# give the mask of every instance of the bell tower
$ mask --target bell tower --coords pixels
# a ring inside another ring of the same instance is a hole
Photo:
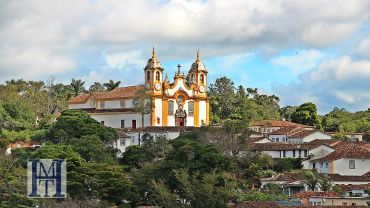
[[[207,75],[208,73],[204,65],[201,61],[200,58],[200,54],[198,49],[195,62],[193,63],[188,73],[189,79],[189,80],[191,83],[196,85],[199,91],[199,95],[202,96],[202,95],[205,96],[207,83]]]
[[[157,59],[156,54],[154,47],[153,46],[152,53],[152,57],[147,61],[147,65],[144,69],[145,85],[147,87],[148,91],[150,91],[154,94],[160,94],[162,93],[163,73],[163,69],[160,64],[160,61]]]

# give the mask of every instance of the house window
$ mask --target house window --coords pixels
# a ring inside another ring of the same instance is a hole
[[[308,151],[306,150],[304,150],[304,157],[307,157],[308,155]]]
[[[121,128],[125,128],[125,120],[121,120]]]
[[[299,150],[299,158],[301,158],[301,150]]]
[[[132,129],[136,129],[136,120],[132,120],[132,126],[131,124]]]
[[[316,164],[317,163],[313,162],[313,169],[316,169]]]
[[[170,100],[172,101],[168,101],[168,115],[173,115],[174,113],[174,101]]]
[[[157,70],[156,75],[156,81],[160,81],[160,74]]]
[[[105,125],[105,122],[104,121],[100,121],[101,124],[104,125]]]
[[[321,161],[320,168],[323,168],[323,163]]]
[[[194,102],[192,101],[191,100],[188,104],[188,110],[189,116],[194,116]]]
[[[105,107],[105,101],[100,101],[100,109],[106,108]]]
[[[286,157],[286,152],[287,151],[283,150],[283,157]]]
[[[120,100],[120,107],[123,108],[125,107],[125,100]]]
[[[347,206],[349,204],[346,202],[342,202],[342,206]]]
[[[355,160],[349,160],[349,169],[355,169]]]
[[[293,157],[296,157],[296,153],[294,149],[293,152]]]
[[[326,169],[327,168],[329,167],[329,163],[327,161],[325,164]]]
[[[122,146],[126,146],[126,139],[124,138],[120,138],[120,145]]]

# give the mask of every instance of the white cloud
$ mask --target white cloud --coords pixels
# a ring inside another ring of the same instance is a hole
[[[114,68],[124,69],[130,65],[135,65],[143,68],[145,65],[145,60],[143,56],[141,51],[137,50],[130,50],[132,51],[123,52],[109,53],[105,55],[105,58],[106,62],[109,67]]]
[[[321,51],[312,49],[311,50],[307,50],[297,51],[293,54],[289,55],[282,55],[275,57],[271,60],[272,64],[277,66],[280,67],[284,67],[292,70],[295,74],[299,74],[311,69],[317,65],[325,56]]]
[[[348,56],[344,56],[336,59],[325,60],[313,69],[302,74],[299,79],[299,83],[294,83],[284,86],[277,86],[274,91],[282,98],[282,104],[293,104],[297,105],[310,100],[316,102],[322,112],[327,112],[336,106],[349,108],[352,110],[363,110],[369,108],[370,98],[370,81],[370,61],[366,60],[354,60]]]
[[[68,71],[74,68],[74,62],[68,58],[64,56],[60,56],[43,49],[37,48],[13,49],[0,49],[0,66],[2,78],[6,77],[10,78],[14,75],[18,75],[18,78],[32,78],[36,79],[40,77],[40,74],[49,75],[47,76],[58,74],[63,72]]]

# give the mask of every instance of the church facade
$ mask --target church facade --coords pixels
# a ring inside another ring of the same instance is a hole
[[[144,84],[146,89],[152,100],[152,109],[150,114],[144,115],[144,126],[142,126],[142,117],[140,112],[136,112],[133,103],[136,93],[144,85],[139,85],[117,88],[111,91],[103,92],[96,92],[81,94],[73,98],[69,102],[69,109],[79,109],[87,111],[93,118],[105,125],[115,128],[129,128],[133,129],[145,127],[168,127],[181,126],[198,127],[209,124],[209,100],[207,96],[207,71],[204,65],[200,60],[199,52],[198,50],[196,59],[186,74],[180,71],[180,65],[178,65],[178,69],[172,82],[168,79],[168,75],[164,76],[164,69],[157,58],[155,51],[153,47],[152,55],[144,69]]]

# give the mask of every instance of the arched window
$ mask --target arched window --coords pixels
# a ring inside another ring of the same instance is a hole
[[[204,84],[204,75],[202,73],[200,76],[200,80],[201,84]]]
[[[168,100],[168,115],[173,115],[174,113],[174,101],[170,100],[169,102]]]
[[[156,81],[160,81],[160,74],[157,70],[156,75]]]
[[[147,71],[147,81],[150,81],[150,71]]]
[[[193,83],[195,80],[195,75],[193,73],[192,78]]]
[[[188,115],[190,116],[194,116],[194,102],[193,101],[189,101],[188,104]]]

